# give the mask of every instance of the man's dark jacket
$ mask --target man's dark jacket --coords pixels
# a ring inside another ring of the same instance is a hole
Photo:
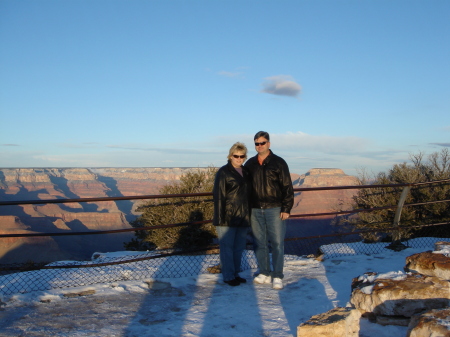
[[[250,226],[250,206],[249,202],[251,191],[251,178],[247,169],[242,166],[243,176],[240,175],[232,165],[230,161],[228,164],[220,168],[216,174],[213,191],[214,205],[214,212],[213,225],[217,226],[246,227]]]
[[[270,154],[265,159],[261,166],[258,161],[258,155],[251,158],[245,163],[245,167],[249,169],[253,183],[252,185],[251,208],[270,208],[281,207],[281,212],[290,213],[294,202],[294,198],[293,187],[288,166],[284,159],[276,155],[270,150]]]

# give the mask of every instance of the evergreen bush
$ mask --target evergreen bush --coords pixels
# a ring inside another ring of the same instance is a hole
[[[142,214],[130,224],[134,227],[150,227],[147,231],[135,231],[135,238],[124,245],[127,250],[141,250],[164,249],[170,248],[174,249],[193,250],[208,246],[216,236],[215,228],[212,223],[202,224],[192,224],[174,227],[159,228],[151,229],[155,226],[184,223],[207,220],[213,220],[213,207],[212,196],[205,197],[186,197],[164,198],[152,200],[137,208]],[[214,167],[194,169],[181,176],[180,180],[160,188],[160,194],[186,194],[208,192],[212,192],[213,188],[215,175],[218,170]]]
[[[360,173],[360,178],[361,185],[375,184],[373,185],[396,184],[426,182],[450,179],[450,155],[448,149],[443,149],[442,151],[433,153],[425,161],[423,153],[414,154],[410,155],[411,164],[405,163],[395,165],[387,172],[378,173],[374,178],[369,177],[364,171]],[[408,207],[403,207],[400,222],[400,231],[394,234],[399,235],[403,238],[410,238],[413,234],[417,235],[418,231],[408,227],[415,225],[419,225],[446,222],[450,221],[450,202],[442,202]],[[380,229],[379,233],[366,233],[361,235],[368,242],[378,241],[383,238],[383,229],[393,226],[394,217],[396,208],[367,212],[361,212],[355,217],[344,220],[357,229]],[[391,187],[387,188],[374,188],[360,189],[358,194],[354,198],[353,209],[365,209],[395,205],[398,203],[403,187]],[[450,182],[412,187],[404,203],[422,203],[431,201],[450,200]],[[450,236],[450,232],[447,225],[446,234]]]

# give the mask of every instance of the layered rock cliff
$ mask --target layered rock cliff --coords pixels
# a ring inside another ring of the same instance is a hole
[[[0,201],[10,201],[64,199],[147,195],[157,195],[160,189],[168,183],[179,180],[181,176],[193,168],[20,168],[16,169],[0,169]],[[94,230],[105,230],[130,228],[129,222],[137,216],[134,210],[138,201],[108,201],[102,202],[47,204],[33,204],[13,206],[0,206],[0,234],[21,233],[37,233],[74,232]],[[27,247],[29,251],[48,252],[44,254],[29,254],[28,259],[37,261],[37,257],[43,260],[55,260],[47,254],[58,255],[58,258],[81,258],[77,252],[77,244],[84,247],[85,251],[100,250],[98,235],[90,235],[71,240],[71,237],[23,238],[0,238],[0,264],[5,263],[5,256],[11,257],[10,250]],[[333,211],[341,204],[348,203],[353,195],[354,190],[337,190],[333,191],[302,192],[296,193],[293,214],[306,213],[319,213]],[[311,187],[353,185],[357,183],[356,178],[345,174],[341,169],[313,169],[302,175],[292,173],[293,187]],[[123,250],[123,242],[128,241],[134,235],[130,233],[125,235],[104,235],[101,240],[104,250]],[[41,248],[46,245],[46,249]]]
[[[357,193],[357,189],[342,189],[338,190],[304,191],[295,194],[293,213],[298,214],[319,213],[323,213],[350,209],[353,196]],[[321,187],[346,186],[353,186],[358,185],[359,180],[355,176],[346,175],[341,169],[331,168],[315,168],[310,170],[305,174],[300,176],[297,180],[293,181],[294,187],[308,188]]]
[[[161,187],[177,179],[191,168],[19,168],[17,169],[0,169],[0,201],[11,201],[65,199],[150,195],[158,194]],[[129,222],[137,216],[134,210],[137,201],[104,201],[100,202],[47,204],[32,204],[13,206],[0,206],[0,234],[78,232],[82,231],[119,229],[130,228]],[[89,257],[89,251],[123,250],[123,242],[129,241],[134,235],[130,232],[125,234],[103,235],[100,241],[97,235],[90,236],[5,238],[0,238],[0,263],[25,262],[32,260],[36,262],[60,259],[77,259]]]

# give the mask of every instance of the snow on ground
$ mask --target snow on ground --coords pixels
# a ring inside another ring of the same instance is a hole
[[[372,255],[361,255],[350,243],[337,246],[330,245],[324,248],[326,253],[335,253],[336,249],[345,250],[341,257],[327,258],[321,262],[311,258],[286,256],[285,268],[284,289],[280,291],[272,289],[270,285],[257,285],[250,282],[258,270],[250,268],[240,274],[249,281],[234,288],[223,283],[220,274],[202,274],[179,278],[165,277],[135,281],[112,281],[83,287],[40,290],[21,294],[3,295],[0,299],[0,336],[122,336],[132,337],[169,336],[296,336],[296,327],[314,315],[325,312],[337,306],[346,306],[350,299],[352,279],[369,271],[385,273],[402,271],[407,256],[435,247],[409,248],[397,253],[386,248],[383,253]],[[406,327],[380,326],[362,319],[360,336],[367,337],[406,336]],[[0,276],[0,289],[4,288],[14,275]],[[36,282],[40,276],[35,274],[25,283]],[[83,296],[68,297],[63,294],[77,294],[85,292]],[[113,257],[130,252],[108,254]]]

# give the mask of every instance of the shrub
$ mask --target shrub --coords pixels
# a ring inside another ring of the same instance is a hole
[[[213,218],[213,207],[212,196],[207,197],[186,197],[164,198],[152,200],[141,206],[137,210],[143,213],[135,220],[130,224],[134,227],[149,227],[149,230],[135,232],[135,238],[125,244],[125,248],[131,250],[146,250],[172,248],[176,249],[191,250],[208,246],[216,235],[215,229],[212,223],[150,229],[155,226],[209,220]],[[209,167],[205,169],[198,168],[188,172],[180,178],[180,182],[174,182],[160,189],[160,194],[186,194],[208,192],[212,192],[215,176],[217,169],[213,167]]]
[[[433,153],[424,160],[424,153],[410,155],[411,164],[404,163],[394,165],[387,173],[381,172],[372,179],[364,172],[359,176],[362,185],[366,185],[370,181],[376,185],[428,182],[439,180],[450,179],[450,155],[448,149],[443,149],[442,151]],[[404,207],[401,214],[400,231],[394,234],[406,238],[411,237],[415,231],[407,226],[429,224],[450,221],[450,207],[448,202],[442,202],[408,207]],[[384,228],[392,227],[396,210],[395,208],[368,212],[362,212],[350,220],[345,220],[358,229],[380,229],[380,233],[364,233],[362,237],[368,241],[376,241],[380,239]],[[354,209],[366,209],[394,205],[398,203],[403,187],[360,189],[354,200]],[[404,203],[421,203],[433,201],[450,199],[450,182],[412,187]]]

